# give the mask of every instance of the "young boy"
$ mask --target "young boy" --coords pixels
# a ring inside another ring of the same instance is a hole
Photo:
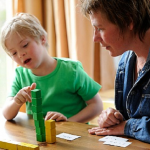
[[[17,114],[21,106],[26,102],[26,108],[27,114],[32,114],[31,107],[31,90],[36,88],[41,89],[42,99],[42,110],[46,120],[50,119],[54,119],[57,121],[64,120],[81,122],[85,123],[89,121],[101,113],[102,109],[102,102],[99,96],[98,91],[100,90],[101,86],[90,78],[83,69],[81,63],[77,61],[73,61],[69,59],[57,58],[50,57],[47,50],[48,46],[47,39],[47,34],[35,16],[25,13],[20,13],[13,18],[3,26],[1,33],[1,42],[2,46],[8,55],[20,66],[16,68],[15,77],[12,84],[10,93],[6,103],[3,109],[3,114],[6,119],[9,120],[13,119]]]

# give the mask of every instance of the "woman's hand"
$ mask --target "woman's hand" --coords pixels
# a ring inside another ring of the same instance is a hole
[[[120,124],[112,126],[107,128],[103,128],[97,127],[90,129],[87,131],[91,134],[100,135],[124,135],[124,129],[126,122],[127,121],[122,121]]]
[[[57,121],[67,121],[67,117],[60,113],[56,112],[47,112],[47,114],[45,118],[45,120],[49,120],[49,119]]]
[[[112,108],[108,108],[108,109],[102,111],[102,112],[99,116],[98,123],[100,128],[105,128],[113,126],[119,124],[123,121],[123,117],[121,113],[118,111]]]

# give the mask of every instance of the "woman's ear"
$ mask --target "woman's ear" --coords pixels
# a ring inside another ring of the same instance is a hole
[[[130,29],[128,30],[133,30],[133,23],[132,20],[128,27]]]

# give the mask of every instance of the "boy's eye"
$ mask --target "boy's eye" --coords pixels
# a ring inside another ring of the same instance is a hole
[[[13,56],[17,54],[15,51],[12,55],[13,55]]]
[[[28,45],[28,43],[27,43],[22,47],[27,47]]]

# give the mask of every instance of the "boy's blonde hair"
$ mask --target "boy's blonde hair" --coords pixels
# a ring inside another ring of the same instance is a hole
[[[6,40],[9,36],[10,34],[14,32],[18,34],[20,36],[26,37],[30,37],[34,39],[38,42],[42,37],[43,36],[45,36],[46,40],[45,46],[48,47],[47,38],[47,33],[41,25],[38,19],[34,16],[30,14],[26,13],[19,13],[10,20],[5,23],[1,30],[1,44],[4,50],[7,52],[7,49],[5,44]]]

